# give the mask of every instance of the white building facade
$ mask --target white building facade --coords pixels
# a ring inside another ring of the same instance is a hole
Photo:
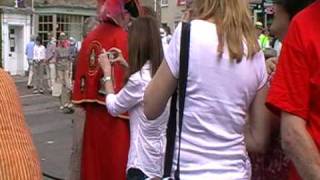
[[[161,20],[163,24],[165,24],[171,28],[171,31],[173,31],[181,20],[181,18],[183,15],[183,11],[185,8],[185,0],[161,0]]]
[[[1,51],[2,67],[8,72],[12,75],[24,75],[28,68],[28,64],[27,59],[25,53],[25,48],[30,39],[31,33],[31,19],[32,13],[31,9],[26,9],[7,7],[0,7],[0,15],[1,21],[0,19],[2,33],[1,34],[2,38],[1,47],[2,45]]]

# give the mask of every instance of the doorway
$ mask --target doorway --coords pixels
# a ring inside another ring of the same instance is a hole
[[[7,28],[9,28],[8,35],[9,35],[8,40],[9,38],[9,50],[7,67],[6,69],[13,75],[24,75],[24,46],[23,48],[24,42],[24,27],[22,26],[15,26],[11,25]]]

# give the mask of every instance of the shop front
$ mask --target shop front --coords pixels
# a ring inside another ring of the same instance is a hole
[[[65,33],[68,37],[72,37],[78,41],[82,41],[83,32],[82,32],[85,20],[90,17],[96,16],[96,7],[67,6],[42,6],[44,7],[38,6],[40,7],[36,7],[36,32],[42,39],[45,45],[49,42],[48,36],[50,33],[54,37],[59,38],[60,33]]]

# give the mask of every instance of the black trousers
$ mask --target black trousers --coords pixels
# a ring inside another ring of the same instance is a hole
[[[127,180],[145,180],[145,179],[149,177],[147,176],[139,169],[134,168],[130,168],[127,173]]]

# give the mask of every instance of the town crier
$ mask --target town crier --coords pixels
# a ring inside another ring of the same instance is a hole
[[[93,31],[89,33],[83,43],[79,54],[79,58],[77,62],[73,93],[73,103],[82,106],[86,112],[86,121],[84,131],[81,168],[81,180],[125,180],[125,174],[129,145],[129,133],[128,120],[125,115],[120,117],[113,117],[108,114],[105,105],[105,96],[103,86],[103,74],[98,64],[98,57],[102,50],[108,50],[115,47],[121,50],[126,59],[128,58],[127,41],[127,35],[126,28],[130,21],[131,17],[138,17],[141,13],[140,3],[136,0],[98,0],[98,16],[100,23]],[[115,63],[113,67],[115,90],[117,92],[122,88],[124,81],[125,71],[121,65]]]

